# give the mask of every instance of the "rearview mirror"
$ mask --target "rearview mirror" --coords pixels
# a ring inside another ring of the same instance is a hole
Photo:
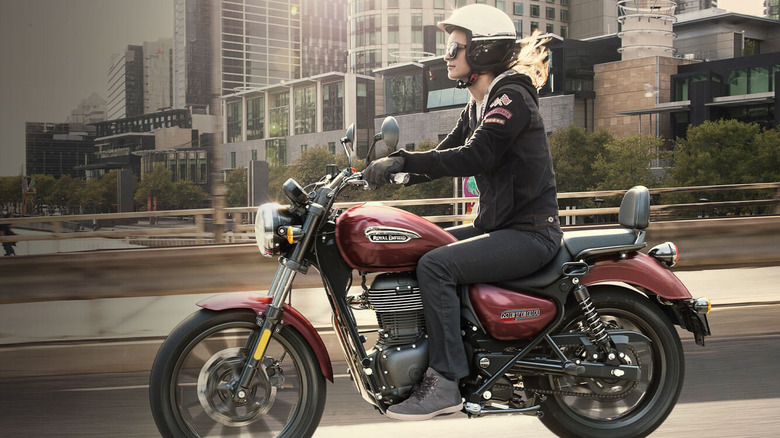
[[[389,116],[384,119],[380,128],[380,132],[374,135],[372,144],[366,156],[366,162],[369,163],[372,159],[385,157],[394,151],[399,139],[399,127],[395,117]],[[379,140],[383,140],[384,145],[377,147],[377,143]]]

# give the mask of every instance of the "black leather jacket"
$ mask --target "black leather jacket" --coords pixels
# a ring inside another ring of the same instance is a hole
[[[505,228],[522,229],[536,229],[559,225],[556,186],[551,156],[545,130],[538,108],[538,95],[529,77],[510,70],[497,77],[492,84],[478,114],[478,105],[472,101],[464,109],[455,127],[435,149],[423,152],[398,151],[393,154],[405,157],[404,171],[433,179],[445,176],[475,176],[480,193],[478,214],[473,225],[487,232]]]

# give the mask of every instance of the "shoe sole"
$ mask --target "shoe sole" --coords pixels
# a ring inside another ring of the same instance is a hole
[[[393,412],[389,410],[386,411],[386,416],[391,419],[405,421],[421,421],[428,420],[440,415],[449,414],[457,412],[462,409],[462,404],[457,405],[441,409],[428,414],[405,414]]]

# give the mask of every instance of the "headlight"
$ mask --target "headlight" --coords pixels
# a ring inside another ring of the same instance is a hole
[[[281,253],[281,244],[286,241],[286,228],[294,221],[287,206],[283,206],[275,203],[268,203],[260,206],[258,209],[255,220],[255,227],[256,241],[259,249],[265,256],[270,257]]]

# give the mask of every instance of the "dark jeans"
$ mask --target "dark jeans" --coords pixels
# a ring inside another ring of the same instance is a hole
[[[543,267],[556,253],[560,245],[562,233],[558,226],[531,231],[524,231],[508,229],[486,233],[469,224],[448,229],[459,241],[430,251],[421,258],[418,264],[417,273],[429,338],[429,365],[448,379],[455,380],[465,377],[470,373],[461,335],[460,298],[457,285],[502,281],[526,276]]]

